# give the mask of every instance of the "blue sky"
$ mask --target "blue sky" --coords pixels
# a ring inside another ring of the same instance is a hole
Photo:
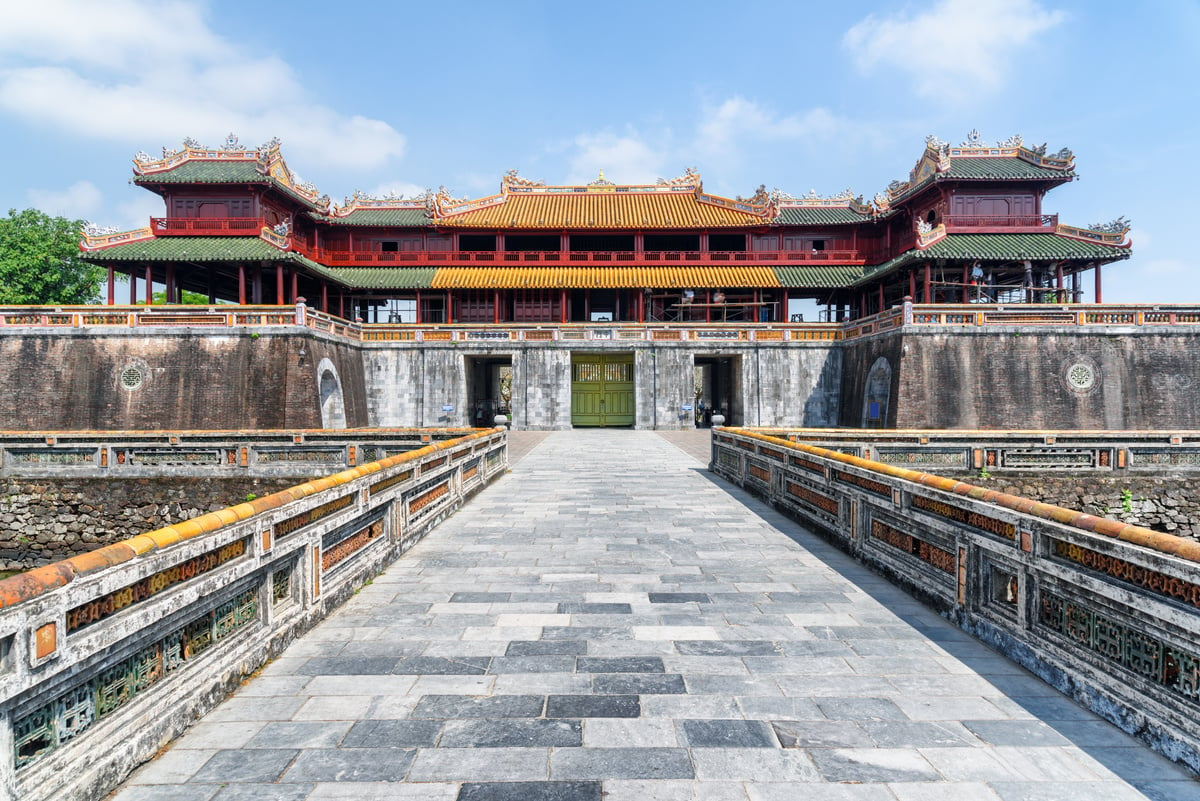
[[[162,208],[155,195],[128,185],[132,155],[177,147],[187,135],[216,146],[232,131],[249,147],[279,136],[289,167],[338,201],[355,191],[416,193],[443,185],[456,197],[492,195],[506,169],[552,184],[588,182],[601,170],[616,183],[652,182],[697,167],[709,192],[750,195],[759,184],[793,193],[835,194],[848,187],[869,198],[912,169],[928,133],[957,145],[974,128],[990,143],[1020,133],[1027,143],[1074,150],[1080,180],[1051,191],[1045,207],[1069,224],[1086,225],[1125,215],[1133,221],[1134,257],[1105,271],[1104,301],[1200,303],[1200,271],[1194,269],[1195,199],[1200,183],[1196,54],[1200,52],[1200,1],[1152,0],[1136,4],[1074,0],[934,0],[920,3],[692,2],[537,3],[293,2],[284,5],[150,0],[44,0],[6,4],[0,29],[0,209],[32,207],[108,225],[137,227]]]

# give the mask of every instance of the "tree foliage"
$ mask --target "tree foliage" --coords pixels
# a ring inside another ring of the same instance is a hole
[[[187,290],[180,290],[180,298],[179,303],[183,305],[209,305],[209,299],[207,295]],[[166,296],[164,291],[155,291],[152,296],[153,300],[153,304],[160,305],[166,303]]]
[[[59,304],[75,304],[95,302],[99,296],[98,289],[104,274],[103,267],[82,261],[79,248],[81,221],[50,216],[36,209],[16,210],[10,209],[7,217],[0,217],[0,305]]]

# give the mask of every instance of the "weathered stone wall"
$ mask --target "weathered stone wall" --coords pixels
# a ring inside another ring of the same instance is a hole
[[[881,337],[900,349],[895,428],[1071,429],[1200,429],[1200,339],[1194,332],[1105,328],[1102,333],[1081,329],[1068,332],[1025,326],[979,330],[926,332],[910,329],[903,334]],[[850,424],[847,414],[862,395],[849,376],[843,392],[843,424]],[[1091,384],[1085,388],[1072,383],[1068,374],[1080,364],[1091,373]],[[871,366],[860,359],[855,364],[860,373]]]
[[[316,366],[326,357],[336,364],[341,381],[348,427],[368,425],[362,364],[356,346],[303,333],[282,334],[250,332],[220,333],[173,328],[149,333],[140,330],[105,334],[70,330],[34,334],[5,332],[0,338],[0,383],[9,389],[0,395],[0,430],[163,429],[258,429],[322,427]],[[124,387],[121,375],[131,366],[141,371],[142,384],[134,390]]]
[[[1118,477],[1031,475],[1017,478],[992,476],[983,478],[976,474],[956,476],[961,480],[987,488],[1151,529],[1193,539],[1200,539],[1200,490],[1194,478],[1174,477],[1148,477],[1137,475]]]
[[[0,570],[24,570],[90,551],[108,544],[246,501],[249,495],[262,496],[296,485],[296,479],[188,479],[112,479],[34,480],[6,479],[0,482]]]

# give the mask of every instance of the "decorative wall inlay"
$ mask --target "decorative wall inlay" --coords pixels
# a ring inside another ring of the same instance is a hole
[[[248,538],[242,538],[156,573],[141,580],[69,610],[66,614],[66,631],[70,634],[151,597],[175,585],[211,571],[243,555],[248,547]]]
[[[914,494],[911,499],[912,507],[952,521],[968,525],[994,535],[1015,541],[1016,533],[1016,526],[1008,522],[987,516],[952,505],[942,501]]]
[[[95,449],[55,449],[4,449],[9,461],[14,463],[29,464],[60,464],[64,465],[81,464],[91,464],[95,462],[96,453]]]
[[[837,499],[818,492],[805,486],[792,481],[785,481],[785,487],[788,494],[808,504],[829,514],[836,516],[840,514],[840,505]]]
[[[398,473],[393,476],[371,484],[369,489],[371,496],[397,485],[408,480],[414,475],[412,469]]]
[[[775,460],[781,462],[785,462],[785,454],[781,451],[760,446],[759,449],[759,454],[761,455]]]
[[[122,387],[129,391],[133,391],[142,387],[145,381],[145,374],[143,368],[138,365],[127,365],[121,372],[119,378],[119,382]]]
[[[355,493],[351,493],[320,505],[278,523],[274,527],[274,536],[277,541],[303,527],[351,506],[355,500]]]
[[[1043,590],[1040,595],[1039,620],[1041,626],[1069,638],[1077,645],[1110,662],[1169,689],[1182,700],[1195,704],[1200,703],[1200,655],[1163,641],[1145,630],[1142,624],[1122,621],[1106,613],[1092,609],[1074,600]]]
[[[327,534],[322,539],[321,566],[324,572],[348,559],[382,535],[384,531],[382,519],[385,509],[381,509],[372,514],[373,519],[365,521],[357,521]]]
[[[182,666],[216,643],[238,631],[258,618],[258,592],[252,588],[223,603],[127,658],[100,670],[52,700],[15,721],[13,728],[13,752],[15,767],[20,770],[82,733],[96,721],[121,708],[136,696],[153,686],[166,675]]]
[[[792,465],[803,469],[821,476],[825,476],[825,468],[823,464],[798,456],[793,456],[789,459]]]
[[[737,470],[740,464],[740,459],[737,454],[725,448],[718,448],[718,463],[722,466],[733,470]]]
[[[1100,461],[1101,454],[1093,449],[1038,449],[1006,448],[1001,451],[1001,467],[1016,469],[1094,469]]]
[[[1082,362],[1077,362],[1068,366],[1065,372],[1065,377],[1067,384],[1071,389],[1082,392],[1090,390],[1096,383],[1097,379],[1094,368],[1090,365]]]
[[[751,452],[755,452],[756,448],[755,443],[741,440],[737,440],[736,445],[740,448]]]
[[[899,451],[878,450],[876,454],[876,461],[887,464],[912,465],[932,465],[963,468],[967,467],[967,451],[963,449],[951,450],[923,450]]]
[[[1057,539],[1053,541],[1053,554],[1057,557],[1074,563],[1160,595],[1200,607],[1200,584],[1192,582],[1138,565],[1117,557],[1109,556],[1075,544]]]
[[[955,554],[897,529],[879,520],[872,518],[870,529],[871,537],[920,560],[950,575],[954,575],[957,568],[957,560]]]
[[[421,465],[421,472],[426,473],[434,469],[443,465],[446,461],[446,457],[443,456],[436,459],[431,460]]]
[[[280,566],[275,569],[272,574],[272,600],[276,605],[285,602],[291,598],[292,579],[295,567],[295,562],[291,562],[284,566]]]
[[[771,478],[769,469],[753,461],[748,461],[748,471],[751,476],[765,483],[769,483]]]
[[[320,464],[342,464],[344,460],[344,453],[341,447],[335,448],[284,449],[268,448],[255,448],[256,461],[265,462],[310,462]]]
[[[462,480],[465,481],[472,479],[479,473],[480,463],[479,459],[474,461],[474,462],[464,468],[462,472]]]
[[[1200,451],[1193,450],[1129,448],[1130,465],[1166,466],[1185,465],[1200,465]]]
[[[118,463],[162,466],[175,465],[218,465],[225,462],[224,452],[220,449],[139,448],[122,450],[117,452]]]
[[[874,481],[864,477],[841,471],[835,471],[834,476],[837,481],[858,487],[874,494],[891,499],[892,497],[891,487],[881,482]]]
[[[420,491],[412,497],[409,503],[409,511],[410,515],[416,513],[449,493],[449,481],[445,481],[425,491]]]

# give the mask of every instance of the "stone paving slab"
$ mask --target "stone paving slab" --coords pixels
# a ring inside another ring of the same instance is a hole
[[[707,473],[708,432],[597,431],[514,433],[514,470],[461,510],[127,782],[113,801],[321,801],[391,799],[447,801],[822,801],[955,801],[1200,799],[1200,782],[980,644],[819,538]]]

